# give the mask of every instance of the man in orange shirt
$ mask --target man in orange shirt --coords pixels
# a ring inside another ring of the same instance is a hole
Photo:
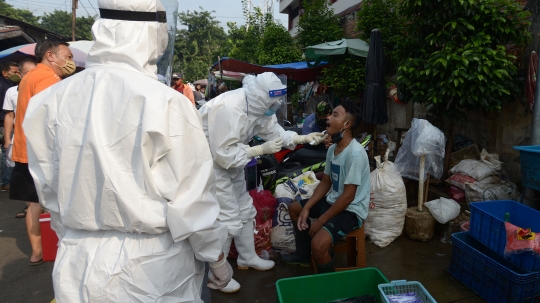
[[[29,72],[20,83],[17,104],[15,123],[15,127],[12,150],[12,158],[15,163],[15,166],[12,171],[10,183],[10,199],[30,202],[26,217],[26,222],[27,230],[32,249],[32,253],[30,259],[30,266],[43,264],[41,242],[41,235],[39,223],[39,217],[42,212],[42,208],[39,201],[33,179],[28,168],[28,161],[26,145],[26,137],[22,126],[28,105],[32,97],[56,83],[64,77],[71,75],[76,69],[71,50],[68,43],[56,40],[47,39],[37,44],[35,48],[35,54],[39,63],[36,68]]]
[[[181,74],[177,73],[173,73],[172,78],[172,82],[173,86],[172,87],[179,92],[183,94],[190,100],[193,105],[197,105],[195,103],[194,95],[192,90],[188,85],[183,83],[183,77]]]

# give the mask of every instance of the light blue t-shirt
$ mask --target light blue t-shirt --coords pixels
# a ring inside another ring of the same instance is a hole
[[[329,176],[332,182],[331,190],[327,198],[327,203],[334,204],[344,191],[344,185],[349,184],[358,185],[354,199],[345,210],[355,213],[360,220],[364,221],[368,215],[368,211],[370,198],[370,169],[367,154],[363,146],[357,140],[352,140],[350,144],[338,155],[334,157],[334,151],[337,145],[334,144],[328,149],[326,161],[326,165],[324,173]]]

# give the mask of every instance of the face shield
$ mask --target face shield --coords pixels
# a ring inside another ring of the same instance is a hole
[[[279,89],[271,90],[267,93],[273,102],[272,104],[264,114],[266,116],[271,116],[277,113],[281,108],[285,108],[285,114],[286,112],[286,106],[283,106],[283,104],[286,104],[287,96],[287,77],[284,75],[278,75],[277,77],[279,78],[284,88]]]
[[[166,22],[168,38],[164,53],[157,63],[157,71],[158,75],[162,75],[165,79],[165,83],[170,87],[171,81],[172,72],[174,57],[174,44],[176,35],[177,25],[178,4],[177,0],[160,0],[160,1],[164,8],[166,13],[167,23]]]

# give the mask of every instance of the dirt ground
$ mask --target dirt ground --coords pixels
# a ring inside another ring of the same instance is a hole
[[[450,275],[447,270],[451,256],[451,244],[443,243],[438,239],[424,243],[412,241],[402,236],[389,246],[383,249],[377,247],[370,243],[366,244],[367,263],[369,267],[376,267],[390,280],[420,281],[436,300],[441,303],[452,302],[466,303],[485,302],[469,289]],[[25,206],[23,202],[8,200],[8,192],[0,192],[0,303],[19,303],[23,302],[42,303],[49,303],[54,297],[51,275],[54,263],[47,263],[33,268],[28,265],[30,246],[26,235],[24,219],[17,219],[13,216]],[[237,270],[234,261],[230,261],[235,269],[234,277],[242,286],[241,290],[234,294],[224,294],[218,291],[209,291],[205,286],[202,297],[206,303],[276,303],[276,292],[275,283],[278,279],[313,274],[312,270],[295,266],[286,265],[278,261],[274,269],[266,272],[260,272],[252,270],[246,271]]]

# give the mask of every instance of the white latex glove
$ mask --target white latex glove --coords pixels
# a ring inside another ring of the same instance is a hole
[[[208,282],[207,286],[212,289],[219,289],[224,288],[228,284],[232,277],[233,271],[225,256],[221,261],[213,262],[209,262],[209,267],[210,271],[208,277]]]
[[[321,143],[326,139],[327,135],[324,134],[319,132],[315,132],[307,135],[298,135],[293,137],[293,142],[295,145],[308,143],[312,145],[317,145]]]
[[[272,154],[278,152],[282,149],[283,140],[280,138],[274,140],[266,142],[264,144],[252,147],[247,148],[248,157],[251,158],[257,156],[269,154]]]

